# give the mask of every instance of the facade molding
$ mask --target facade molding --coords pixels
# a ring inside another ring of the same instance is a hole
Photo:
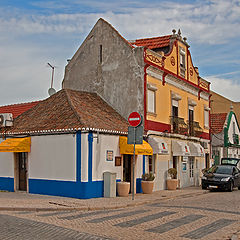
[[[210,140],[208,139],[200,138],[189,136],[182,135],[178,134],[166,133],[160,132],[153,130],[149,130],[148,129],[147,136],[151,135],[155,135],[160,137],[176,139],[188,140],[198,142],[204,142],[209,144],[210,142]]]
[[[169,75],[165,76],[165,84],[167,83],[171,85],[187,92],[197,97],[199,96],[199,89],[188,84],[184,82],[180,79],[175,78],[175,77],[168,74]],[[149,67],[147,70],[147,74],[161,81],[163,81],[163,74],[164,72],[159,70],[153,69],[151,66],[151,70]],[[202,91],[200,95],[201,98],[207,101],[209,100],[209,93]]]

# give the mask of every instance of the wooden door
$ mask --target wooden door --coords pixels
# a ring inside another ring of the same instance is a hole
[[[18,164],[19,174],[19,190],[26,191],[27,191],[27,163],[26,165],[27,159],[27,153],[18,153],[18,162],[19,166]]]

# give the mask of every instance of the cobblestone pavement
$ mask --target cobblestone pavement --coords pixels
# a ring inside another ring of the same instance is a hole
[[[240,191],[235,190],[232,192],[210,192],[200,195],[184,195],[169,199],[156,201],[142,205],[115,209],[88,211],[49,211],[45,212],[29,211],[4,211],[0,212],[0,239],[65,239],[144,239],[175,240],[204,239],[208,240],[229,239],[240,239]]]
[[[179,189],[181,190],[171,191],[165,190],[157,191],[151,194],[136,194],[133,202],[131,194],[127,197],[105,198],[80,199],[61,197],[43,195],[35,194],[30,194],[23,192],[0,192],[0,210],[24,210],[26,209],[36,211],[43,211],[50,210],[54,211],[65,210],[75,210],[73,209],[82,210],[102,210],[112,208],[119,208],[144,204],[155,201],[174,198],[182,196],[200,195],[208,192],[197,187],[188,187],[190,188]]]

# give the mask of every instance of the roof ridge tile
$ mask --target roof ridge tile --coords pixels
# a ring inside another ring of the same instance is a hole
[[[68,91],[72,91],[69,89],[63,89],[66,95],[68,103],[69,103],[70,107],[74,113],[74,114],[77,118],[80,123],[81,125],[82,123],[81,119],[77,112],[70,96],[68,92]]]

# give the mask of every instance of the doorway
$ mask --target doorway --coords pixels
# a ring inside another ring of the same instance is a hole
[[[25,152],[21,152],[19,153],[15,153],[15,190],[23,191],[27,191],[27,153]]]
[[[193,185],[194,185],[194,157],[189,157],[189,172],[190,184]]]
[[[178,156],[173,156],[173,168],[175,168],[178,172]]]
[[[130,193],[132,188],[131,183],[132,181],[131,180],[132,176],[131,171],[132,155],[124,155],[123,160],[123,181],[130,182]]]
[[[205,155],[205,168],[208,168],[206,169],[210,168],[209,154],[207,152]]]

